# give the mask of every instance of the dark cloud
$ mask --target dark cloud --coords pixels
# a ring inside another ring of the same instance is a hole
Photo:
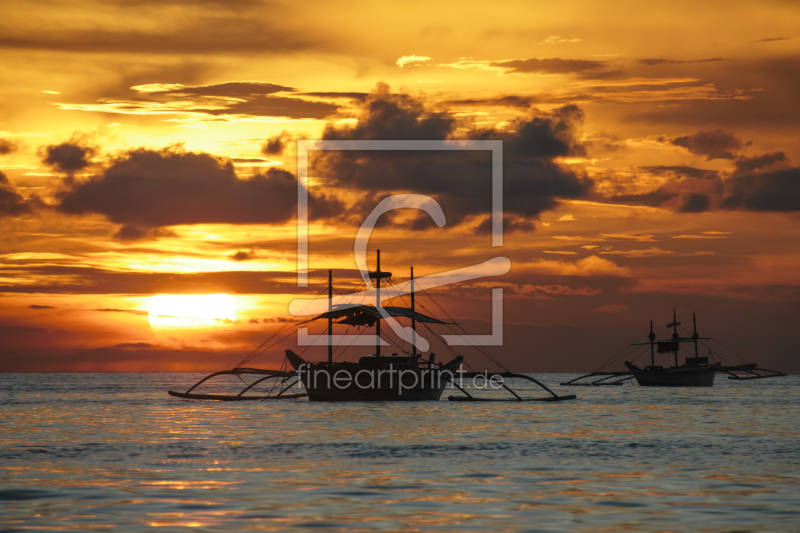
[[[792,40],[791,38],[783,37],[774,37],[770,38],[764,38],[750,41],[750,43],[754,43],[752,44],[759,43],[772,42],[779,41]]]
[[[111,221],[128,227],[120,237],[140,237],[139,230],[131,228],[152,228],[185,224],[214,223],[249,224],[273,224],[286,222],[294,216],[297,194],[297,181],[289,172],[273,168],[247,179],[239,179],[231,162],[218,159],[208,154],[187,152],[174,148],[157,151],[143,149],[133,150],[118,159],[99,175],[87,181],[75,184],[60,193],[59,210],[68,214],[101,213]],[[310,193],[309,198],[311,218],[334,216],[342,209],[337,201]]]
[[[158,347],[149,343],[139,342],[133,343],[123,343],[112,346],[115,348],[130,350],[144,350]]]
[[[658,207],[679,195],[678,193],[665,191],[662,187],[659,189],[645,193],[635,194],[627,194],[611,196],[609,199],[612,203],[619,203],[629,205],[640,205],[652,207]]]
[[[33,336],[40,336],[48,330],[38,327],[22,326],[13,324],[9,325],[0,323],[0,342],[6,349],[10,346],[24,343],[26,339],[29,339]],[[4,358],[0,358],[0,362],[2,362]]]
[[[165,88],[165,90],[157,91],[158,94],[163,94],[195,96],[249,97],[248,96],[272,94],[282,92],[293,92],[297,89],[266,82],[227,82],[219,84],[194,86],[189,86],[177,88]]]
[[[46,146],[41,149],[40,154],[44,163],[58,171],[68,174],[72,174],[76,172],[84,169],[91,164],[91,158],[97,153],[97,149],[80,140],[73,139],[67,142]]]
[[[623,192],[606,197],[598,196],[598,200],[631,205],[642,205],[652,207],[659,207],[679,212],[698,212],[708,210],[711,204],[711,200],[720,198],[724,189],[723,181],[718,171],[681,165],[657,165],[637,167],[633,169],[638,173],[654,174],[667,179],[656,189],[644,192],[630,193]]]
[[[9,216],[16,216],[32,212],[32,208],[29,202],[24,199],[18,192],[16,188],[10,181],[4,173],[0,171],[0,217]]]
[[[754,211],[792,212],[800,211],[800,167],[789,168],[766,172],[756,173],[751,172],[733,175],[726,180],[727,196],[723,199],[722,207],[728,209],[742,209]]]
[[[627,143],[614,135],[608,134],[598,134],[597,136],[584,140],[584,144],[588,152],[595,154],[615,153],[625,151],[628,149]]]
[[[708,160],[717,159],[731,159],[735,158],[735,152],[740,151],[745,144],[732,133],[718,129],[710,131],[701,131],[694,135],[677,137],[670,141],[671,144],[685,148],[692,153],[698,155],[706,156]]]
[[[149,315],[148,311],[140,310],[125,309],[107,308],[100,308],[98,309],[94,309],[93,311],[109,313],[123,313],[132,314],[140,316],[145,316]]]
[[[766,154],[749,158],[745,157],[738,158],[734,163],[734,164],[738,172],[749,172],[766,168],[779,163],[786,163],[788,160],[783,152],[776,152],[772,153]]]
[[[701,63],[716,62],[721,61],[724,59],[717,57],[713,58],[690,60],[673,60],[661,58],[656,58],[638,59],[637,61],[638,63],[650,66],[664,64],[680,64]]]
[[[665,208],[682,213],[697,213],[717,209],[786,212],[800,211],[800,168],[785,166],[788,161],[782,151],[749,158],[740,158],[734,162],[737,169],[725,179],[716,171],[683,166],[660,166],[638,167],[638,169],[658,174],[673,175],[670,179],[655,190],[642,193],[596,197],[600,201]]]
[[[390,94],[388,86],[379,85],[366,101],[355,125],[343,128],[328,127],[323,134],[324,139],[448,139],[466,138],[475,140],[498,139],[504,141],[504,209],[507,214],[519,217],[536,217],[542,211],[556,206],[559,198],[580,198],[591,188],[592,182],[557,164],[555,158],[571,155],[585,155],[585,147],[576,139],[584,116],[578,106],[566,106],[547,113],[536,114],[514,121],[507,130],[469,128],[469,124],[460,124],[451,113],[432,110],[421,100],[403,94]],[[357,190],[364,194],[362,203],[351,211],[354,215],[372,209],[376,199],[389,192],[411,192],[431,195],[441,203],[450,225],[474,216],[483,216],[491,211],[491,154],[487,151],[430,151],[342,152],[328,151],[312,159],[312,166],[317,174],[325,177],[328,186]],[[426,216],[413,223],[411,229],[423,229],[431,225]]]
[[[323,138],[329,140],[347,139],[364,140],[382,140],[386,139],[403,140],[444,140],[450,135],[456,124],[455,118],[447,112],[429,112],[422,102],[408,95],[402,94],[392,94],[387,84],[379,83],[362,106],[357,123],[353,126],[338,129],[329,125],[323,134]]]
[[[270,117],[322,119],[332,114],[338,110],[339,106],[333,104],[322,102],[307,101],[302,99],[260,95],[249,96],[246,101],[238,101],[230,103],[221,109],[201,107],[196,107],[185,111],[208,114],[213,116],[234,115],[269,116]]]
[[[531,233],[535,231],[535,226],[532,221],[517,217],[505,216],[503,219],[503,232],[506,233],[518,232]],[[492,231],[492,219],[490,215],[484,219],[475,229],[475,233],[479,235],[490,235]]]
[[[617,80],[626,78],[628,76],[627,72],[620,70],[606,70],[604,71],[588,70],[579,74],[579,78],[587,80]]]
[[[708,195],[701,193],[687,193],[682,196],[682,204],[679,211],[683,213],[697,213],[706,211],[709,209],[710,201]]]
[[[270,161],[270,160],[264,158],[250,157],[246,157],[244,158],[234,158],[230,159],[235,163],[266,163]]]
[[[167,103],[182,102],[175,108],[176,113],[185,112],[203,113],[214,116],[235,115],[266,116],[292,118],[308,118],[321,119],[337,111],[340,107],[331,103],[310,101],[292,97],[276,96],[276,93],[294,93],[294,88],[266,82],[227,82],[213,85],[187,86],[172,88],[166,85],[160,90],[149,89],[145,92],[150,100],[135,100],[130,103],[131,109],[147,107],[153,101]],[[196,107],[190,107],[185,104],[194,102]]]
[[[176,294],[200,294],[224,293],[249,294],[305,294],[305,290],[297,287],[295,271],[252,272],[226,271],[187,273],[180,274],[156,272],[127,272],[108,270],[86,266],[46,265],[25,265],[17,264],[13,268],[1,265],[0,293],[85,294],[128,294],[149,295],[161,293]],[[311,285],[321,285],[327,283],[328,270],[314,270],[309,273]],[[359,280],[358,270],[337,269],[338,280]],[[19,284],[12,281],[15,276],[29,276],[35,283]]]
[[[482,98],[474,98],[450,100],[446,102],[447,105],[460,106],[492,106],[516,108],[528,108],[539,102],[538,98],[534,96],[522,95],[507,95],[501,96]]]
[[[649,166],[637,167],[641,170],[649,173],[658,174],[665,174],[667,173],[674,174],[691,178],[702,178],[712,176],[717,176],[717,172],[713,170],[704,169],[680,165],[657,165],[655,166]]]
[[[651,58],[647,59],[638,59],[637,62],[642,64],[649,65],[647,66],[657,65],[670,62],[669,60],[661,58]]]
[[[363,102],[367,98],[369,93],[359,92],[305,92],[298,94],[302,96],[308,96],[320,98],[325,98],[336,99],[345,98]]]
[[[267,6],[247,14],[241,8],[225,14],[218,13],[214,16],[196,16],[196,8],[181,15],[164,6],[167,11],[161,14],[153,11],[149,18],[156,21],[161,15],[167,20],[179,17],[181,22],[161,29],[104,28],[98,20],[86,23],[90,28],[73,28],[63,25],[46,25],[46,18],[36,33],[6,24],[0,27],[0,48],[19,50],[47,50],[63,52],[134,54],[224,55],[229,54],[249,55],[258,54],[276,54],[317,48],[330,50],[336,47],[336,43],[326,41],[318,34],[313,35],[281,27],[280,17],[276,13],[281,10],[274,2],[268,5],[269,13],[263,11]],[[129,16],[122,12],[113,12],[119,17]]]
[[[290,132],[283,131],[267,139],[267,141],[262,145],[261,150],[264,155],[279,155],[285,150],[287,143],[291,140],[292,136]]]
[[[237,262],[246,261],[252,259],[256,257],[254,250],[247,251],[241,250],[228,257],[232,260]]]
[[[262,116],[301,119],[305,118],[321,119],[337,112],[341,106],[330,102],[309,100],[297,97],[294,88],[266,82],[228,82],[214,85],[181,85],[153,83],[139,84],[124,90],[116,87],[111,96],[100,97],[99,103],[91,106],[92,111],[101,111],[105,108],[110,113],[132,114],[169,113],[184,115],[189,113],[210,115],[224,120],[227,115]],[[189,75],[193,75],[193,68],[189,68]],[[163,79],[166,75],[162,74],[158,77]],[[62,106],[67,104],[56,104]]]
[[[123,241],[133,241],[147,239],[154,239],[162,237],[176,237],[177,235],[174,231],[164,228],[141,227],[133,225],[124,225],[115,233],[114,238]]]
[[[697,77],[702,76],[703,84],[712,85],[725,97],[706,100],[694,100],[674,101],[669,105],[658,104],[638,106],[625,115],[624,119],[644,122],[648,124],[675,124],[689,127],[708,128],[710,124],[728,129],[757,129],[764,128],[781,129],[787,132],[796,130],[800,117],[800,101],[797,97],[800,92],[800,54],[782,56],[732,59],[721,62],[693,66],[702,70]]]
[[[513,133],[499,133],[492,130],[479,132],[479,138],[489,138],[498,137],[504,139],[504,152],[511,156],[521,158],[529,158],[548,159],[565,156],[581,156],[586,155],[585,148],[577,139],[577,133],[584,120],[584,114],[577,105],[569,105],[557,109],[548,114],[519,119],[513,123]]]
[[[39,305],[33,304],[28,306],[28,308],[33,309],[40,310],[49,309],[53,309],[56,307],[45,305]]]
[[[251,318],[248,322],[253,324],[262,323],[266,324],[275,323],[284,323],[289,322],[289,319],[282,317],[274,317],[270,318],[261,318],[263,319],[255,318]]]
[[[19,147],[17,142],[12,140],[4,139],[0,139],[0,155],[7,155],[12,153],[16,151]]]
[[[605,68],[607,64],[602,61],[574,59],[548,58],[531,58],[527,59],[522,59],[508,60],[492,62],[491,66],[506,68],[509,72],[526,73],[562,74],[573,73],[582,73],[588,71],[595,71]]]

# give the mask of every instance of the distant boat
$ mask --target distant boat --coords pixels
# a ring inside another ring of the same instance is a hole
[[[698,353],[698,341],[701,340],[696,329],[696,316],[693,311],[693,335],[689,338],[681,338],[676,328],[682,323],[677,321],[675,308],[673,311],[673,322],[666,327],[674,329],[671,339],[665,340],[655,340],[652,319],[650,326],[649,343],[637,344],[642,345],[649,344],[651,349],[651,365],[642,369],[625,360],[625,364],[641,386],[680,386],[709,387],[713,386],[716,374],[721,367],[721,363],[709,364],[708,357],[700,357]],[[686,357],[683,366],[678,364],[678,355],[680,344],[690,342],[694,344],[694,357]],[[659,354],[671,352],[674,356],[674,366],[670,367],[656,366],[655,361],[656,346]],[[702,340],[711,340],[708,338],[702,338]]]
[[[650,346],[650,365],[642,369],[629,361],[624,362],[628,372],[606,372],[598,371],[584,375],[562,384],[572,386],[590,386],[621,385],[625,382],[635,378],[640,386],[655,387],[712,387],[717,373],[727,373],[730,379],[741,380],[760,379],[772,377],[785,376],[782,372],[766,369],[758,368],[756,364],[745,364],[730,366],[717,362],[710,363],[708,356],[698,356],[698,341],[713,339],[700,337],[697,331],[696,316],[693,311],[693,334],[689,337],[681,337],[677,328],[682,324],[677,321],[675,308],[673,311],[673,321],[665,327],[674,329],[670,339],[656,340],[652,319],[650,324],[649,342],[632,344],[631,346]],[[682,365],[679,364],[679,352],[681,343],[692,343],[694,347],[694,357],[686,356]],[[673,354],[674,365],[667,367],[656,365],[656,354]]]
[[[259,369],[241,366],[279,342],[263,348],[272,338],[268,339],[235,368],[211,374],[185,392],[168,391],[170,395],[180,398],[227,401],[296,399],[306,397],[311,401],[339,402],[344,401],[438,401],[446,387],[457,388],[463,395],[447,397],[451,401],[469,402],[476,401],[525,401],[554,402],[575,399],[575,395],[559,395],[534,378],[509,371],[476,345],[475,348],[506,371],[502,372],[464,372],[461,368],[464,357],[457,355],[444,364],[436,361],[434,353],[423,354],[417,351],[416,324],[455,324],[416,312],[413,267],[408,285],[401,289],[394,287],[398,295],[407,290],[410,297],[410,307],[381,306],[381,285],[386,279],[387,287],[391,286],[391,273],[380,270],[380,250],[377,250],[377,271],[364,273],[365,284],[374,282],[377,290],[375,305],[347,303],[334,304],[332,270],[328,278],[328,311],[296,325],[301,325],[318,320],[327,320],[328,348],[326,361],[310,362],[291,350],[285,350],[284,366],[279,370]],[[357,362],[334,361],[333,324],[361,327],[375,327],[377,340],[374,354],[360,357]],[[411,335],[410,350],[400,357],[395,353],[389,356],[381,353],[381,321],[387,317],[411,320]],[[208,380],[221,375],[250,375],[259,377],[236,395],[195,393],[194,389]],[[534,384],[550,394],[543,397],[523,397],[506,383],[506,379],[515,379]],[[510,394],[504,397],[475,395],[475,390],[464,384],[464,380],[474,380],[480,377],[484,383],[494,381],[493,392]],[[262,381],[271,388],[267,395],[244,394]]]

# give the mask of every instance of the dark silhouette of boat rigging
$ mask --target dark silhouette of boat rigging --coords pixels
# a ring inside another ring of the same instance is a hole
[[[562,384],[562,386],[596,386],[619,385],[634,379],[642,386],[679,387],[712,387],[717,373],[727,374],[730,380],[749,380],[785,376],[786,374],[778,371],[760,368],[756,364],[746,363],[735,365],[726,365],[721,361],[709,361],[714,357],[709,348],[709,356],[699,356],[698,344],[713,339],[699,336],[697,330],[696,317],[693,311],[693,334],[688,337],[681,337],[677,328],[682,324],[677,321],[675,309],[673,309],[673,321],[665,327],[673,329],[671,338],[657,341],[653,328],[653,320],[650,321],[649,343],[633,343],[629,346],[650,346],[650,365],[642,368],[629,361],[624,361],[627,371],[597,371],[581,376]],[[694,345],[694,356],[685,356],[683,365],[679,365],[679,351],[682,343],[690,343]],[[674,365],[667,367],[656,365],[656,354],[673,354]],[[605,364],[601,368],[608,366],[619,359],[620,353]]]
[[[391,282],[392,274],[381,270],[379,249],[376,270],[364,274],[364,284],[375,284],[375,305],[335,300],[332,271],[328,275],[328,311],[296,324],[296,328],[318,320],[327,320],[327,360],[312,363],[291,350],[285,350],[285,359],[280,370],[259,369],[243,366],[281,341],[266,346],[277,332],[233,369],[214,373],[206,377],[185,392],[168,391],[171,396],[187,399],[234,401],[296,399],[307,397],[312,401],[439,401],[446,387],[458,389],[464,395],[448,396],[449,401],[471,402],[480,401],[525,401],[556,402],[575,399],[575,395],[558,395],[533,377],[512,372],[477,345],[472,346],[501,368],[504,372],[463,371],[464,357],[453,352],[453,359],[443,363],[436,361],[435,353],[422,354],[418,347],[416,328],[420,323],[433,333],[429,325],[442,325],[455,332],[450,326],[458,326],[453,320],[449,322],[418,312],[415,303],[416,288],[412,266],[410,278],[401,288]],[[375,329],[376,344],[374,354],[361,357],[355,362],[334,359],[334,325]],[[410,350],[402,356],[382,354],[381,322],[389,318],[411,320]],[[192,392],[200,385],[215,377],[228,375],[257,377],[238,394],[204,394]],[[381,287],[410,296],[410,307],[382,306]],[[541,388],[550,395],[540,397],[528,397],[524,391],[508,385],[517,381]],[[489,396],[479,394],[465,382],[474,384],[479,377],[484,385],[492,383]],[[270,387],[268,394],[247,394],[257,385]],[[498,392],[507,394],[498,398]]]

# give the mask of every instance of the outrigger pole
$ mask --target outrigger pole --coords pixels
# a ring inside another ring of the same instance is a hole
[[[380,291],[381,275],[380,266],[380,251],[378,248],[377,252],[376,285],[377,289],[376,296],[376,305],[375,303],[376,310],[380,308],[381,304]],[[381,342],[380,331],[380,325],[381,321],[379,317],[376,322],[376,356],[380,357]]]
[[[331,314],[328,319],[328,363],[333,363],[333,342],[332,331],[333,319]],[[332,279],[332,270],[329,270],[329,281],[328,290],[329,302],[328,311],[331,312],[333,304],[332,303],[333,294]]]
[[[412,312],[415,312],[414,287],[414,277],[413,266],[409,268],[411,273],[410,284],[410,292],[411,308]],[[416,355],[416,321],[413,317],[411,321],[412,333],[412,355]]]

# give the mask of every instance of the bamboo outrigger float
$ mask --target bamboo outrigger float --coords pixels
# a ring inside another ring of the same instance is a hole
[[[308,394],[297,392],[290,392],[298,383],[297,379],[286,386],[286,382],[298,377],[295,372],[278,371],[249,368],[237,367],[231,370],[216,372],[202,379],[184,393],[173,391],[167,391],[172,396],[187,399],[230,401],[276,400],[285,399],[295,399],[304,398]],[[234,375],[238,377],[245,375],[262,376],[247,386],[236,395],[210,394],[191,393],[195,388],[212,378],[224,375]],[[256,385],[271,380],[275,380],[268,395],[244,395]],[[279,389],[277,393],[273,393],[275,388]]]
[[[576,395],[558,395],[546,386],[537,380],[527,375],[508,372],[498,373],[469,372],[461,374],[463,378],[470,379],[481,377],[491,380],[496,376],[504,379],[518,379],[531,382],[548,392],[550,396],[531,398],[525,398],[520,396],[512,389],[503,384],[503,388],[514,396],[503,398],[489,398],[472,396],[467,390],[453,383],[453,386],[463,392],[465,396],[448,396],[448,401],[470,402],[468,401],[481,402],[525,402],[529,401],[542,402],[557,402],[566,400],[575,399]]]
[[[698,352],[698,342],[713,339],[698,337],[695,312],[693,315],[693,334],[689,337],[681,337],[677,328],[682,324],[677,321],[675,310],[673,310],[673,322],[666,326],[674,330],[670,339],[656,340],[652,319],[650,324],[649,342],[632,344],[631,346],[650,346],[651,365],[641,368],[628,361],[624,363],[628,371],[607,372],[599,371],[577,377],[561,386],[606,386],[621,385],[634,379],[642,386],[685,387],[712,387],[717,373],[727,374],[732,380],[749,380],[785,376],[786,374],[778,371],[760,368],[755,364],[725,365],[721,362],[708,362],[712,355],[701,357]],[[679,365],[678,353],[681,343],[694,343],[694,357],[685,357],[684,365]],[[656,365],[655,353],[671,353],[674,357],[674,366],[666,367]]]
[[[447,363],[437,362],[435,353],[422,354],[418,349],[416,324],[427,324],[458,325],[417,312],[415,305],[415,282],[412,266],[408,289],[411,307],[382,306],[381,285],[391,284],[391,273],[380,270],[380,250],[377,251],[377,270],[363,274],[365,284],[375,282],[376,297],[374,306],[361,303],[334,303],[332,270],[328,277],[328,311],[295,325],[299,326],[318,320],[327,320],[327,360],[319,362],[307,361],[291,350],[285,350],[284,368],[280,370],[265,370],[241,366],[253,358],[253,353],[234,369],[214,373],[204,378],[184,393],[169,391],[172,396],[187,399],[230,401],[298,399],[306,397],[311,401],[438,401],[447,386],[460,390],[464,396],[448,396],[448,400],[460,402],[515,401],[557,402],[576,398],[575,394],[559,395],[532,377],[511,372],[485,352],[475,346],[482,353],[502,368],[505,372],[466,372],[461,369],[464,358],[456,353]],[[333,324],[370,328],[374,326],[376,333],[375,354],[360,357],[357,362],[339,361],[334,360]],[[410,351],[401,356],[395,353],[390,356],[381,354],[381,321],[390,317],[411,320]],[[194,393],[196,388],[212,378],[226,375],[258,377],[236,395]],[[550,395],[542,397],[525,397],[506,383],[515,378],[545,390]],[[464,380],[476,380],[479,376],[496,391],[509,393],[504,397],[484,397],[475,393],[475,387],[464,386]],[[271,384],[271,390],[265,395],[246,394],[259,384]],[[302,386],[303,392],[292,388]]]

